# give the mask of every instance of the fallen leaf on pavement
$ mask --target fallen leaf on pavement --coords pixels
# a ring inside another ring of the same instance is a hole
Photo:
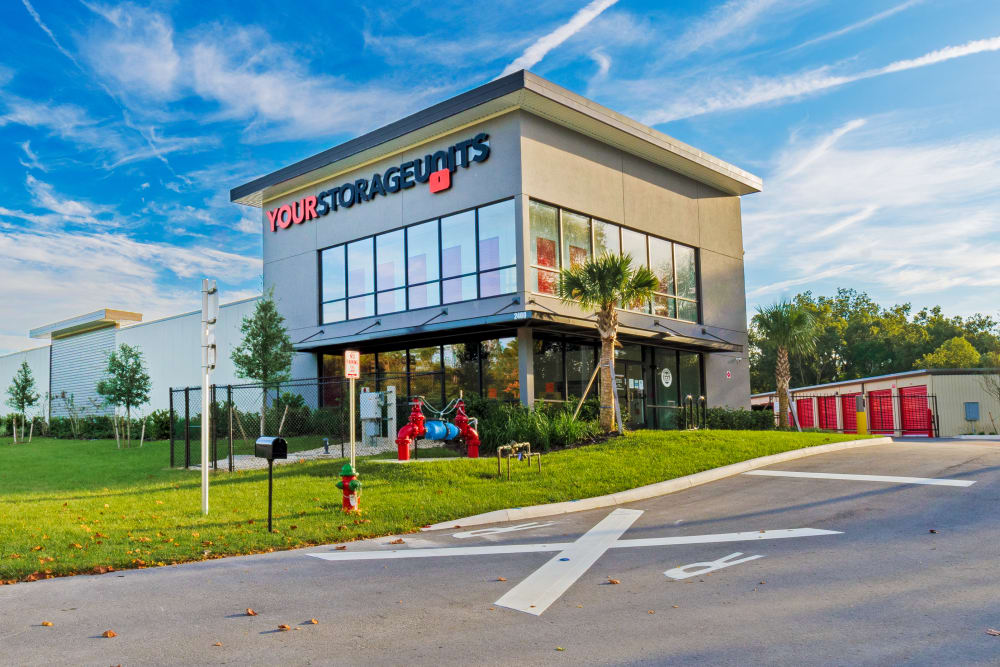
[[[220,647],[224,645],[220,642],[216,642],[213,646]]]
[[[335,547],[336,550],[346,550],[346,545],[343,545]]]
[[[53,623],[49,621],[44,621],[40,624],[43,626],[48,627],[52,627],[53,625]]]
[[[935,529],[931,529],[930,528],[929,533],[936,534],[938,531]]]
[[[314,624],[312,625],[318,624],[318,620],[314,618],[312,618],[306,623],[310,624]]]
[[[679,606],[677,605],[672,605],[672,608],[679,608]]]
[[[556,647],[555,650],[558,651],[563,651],[566,650],[562,647]]]
[[[1000,636],[1000,631],[997,630],[989,627],[985,633],[991,636]]]
[[[608,584],[615,585],[620,584],[620,581],[616,579],[612,578],[608,578],[607,582]]]
[[[246,615],[249,616],[254,616],[258,615],[256,611],[255,610],[251,608],[247,608],[246,611]]]
[[[109,629],[104,632],[101,636],[105,638],[113,638],[117,636],[117,633],[112,630]]]
[[[397,539],[390,541],[389,545],[390,544],[396,545],[400,544],[404,544],[404,540],[401,538],[397,538]]]
[[[649,609],[648,614],[655,614],[655,611],[654,610],[650,610]]]
[[[288,625],[286,624],[281,624],[278,626],[278,630],[284,631],[288,631],[292,628]]]
[[[498,576],[497,581],[502,582],[504,582],[508,580],[504,577],[499,577]]]

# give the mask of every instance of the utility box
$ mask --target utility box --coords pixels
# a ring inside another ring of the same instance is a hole
[[[978,421],[980,417],[979,404],[978,402],[964,402],[965,416],[965,420],[972,422]]]
[[[255,443],[255,456],[269,460],[282,459],[287,459],[287,443],[285,439],[280,437],[260,437]]]

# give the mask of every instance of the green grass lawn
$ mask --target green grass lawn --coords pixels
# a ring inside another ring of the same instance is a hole
[[[793,449],[858,437],[853,435],[725,431],[639,431],[601,444],[544,454],[541,473],[516,464],[511,482],[497,479],[495,457],[399,465],[362,457],[357,463],[363,486],[360,516],[341,512],[341,493],[335,486],[343,459],[275,466],[275,533],[266,533],[267,470],[211,474],[211,513],[205,518],[200,514],[200,472],[167,469],[168,443],[148,443],[141,449],[116,450],[114,441],[72,441],[36,438],[31,444],[12,446],[9,438],[0,441],[0,581],[13,581],[88,572],[151,566],[409,532],[428,524],[501,508],[584,498],[628,489],[752,458]],[[444,452],[421,451],[422,456],[440,455]]]

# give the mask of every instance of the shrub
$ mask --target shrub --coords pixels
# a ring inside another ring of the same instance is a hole
[[[717,407],[707,409],[706,426],[711,429],[730,430],[775,430],[775,425],[774,413],[768,410],[759,410],[733,409]]]
[[[596,436],[600,429],[594,419],[584,420],[583,411],[577,420],[571,419],[575,404],[538,404],[534,410],[517,403],[470,397],[466,402],[467,413],[478,420],[477,430],[481,440],[481,450],[485,453],[495,452],[497,447],[512,442],[530,442],[535,451],[547,451],[555,447],[569,446]]]

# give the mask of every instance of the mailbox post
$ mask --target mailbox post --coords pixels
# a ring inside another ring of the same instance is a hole
[[[260,437],[255,444],[255,456],[259,458],[265,458],[268,462],[268,533],[272,532],[272,509],[273,487],[273,463],[274,459],[287,459],[287,443],[282,437]]]

